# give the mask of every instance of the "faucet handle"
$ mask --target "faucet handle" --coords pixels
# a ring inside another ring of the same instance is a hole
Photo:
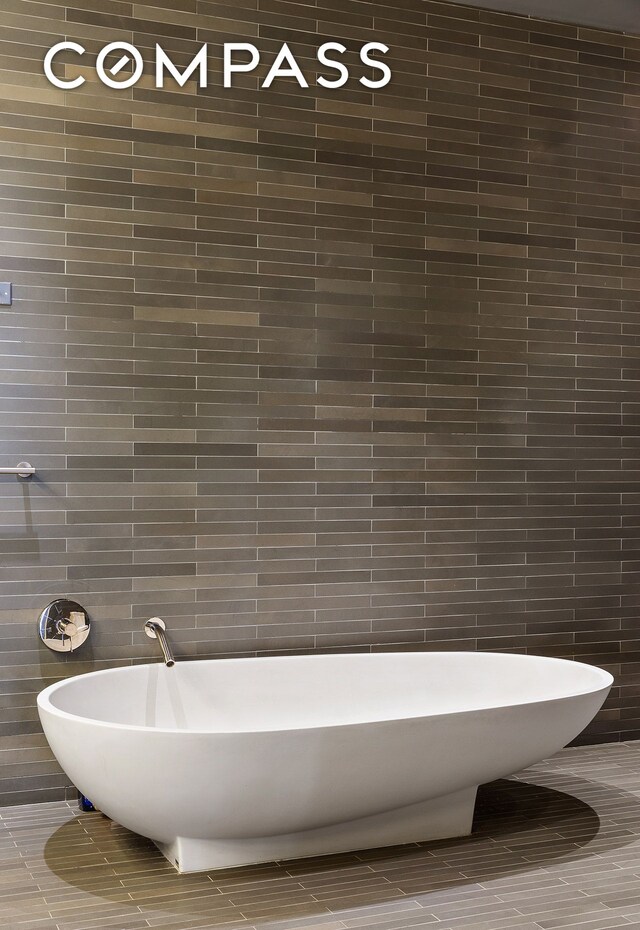
[[[41,639],[48,648],[58,652],[73,652],[85,642],[90,632],[90,619],[82,606],[66,598],[58,598],[47,606],[40,615],[38,625],[39,634]]]
[[[84,612],[76,611],[72,611],[66,624],[64,629],[64,633],[72,637],[89,630],[89,626],[86,622],[86,615]]]
[[[62,617],[57,621],[57,628],[61,636],[71,638],[89,629],[89,625],[86,622],[86,616],[83,612],[77,611],[71,611],[68,618]]]

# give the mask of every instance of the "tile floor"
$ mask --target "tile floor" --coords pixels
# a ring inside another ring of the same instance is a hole
[[[230,930],[363,930],[420,930],[539,930],[640,928],[640,742],[571,749],[514,777],[481,788],[474,834],[469,838],[179,877],[152,845],[97,814],[81,814],[65,802],[0,809],[0,930],[136,930],[150,927],[172,930],[223,928]]]

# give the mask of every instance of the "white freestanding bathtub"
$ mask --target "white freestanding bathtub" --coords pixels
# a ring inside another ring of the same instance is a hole
[[[47,687],[38,697],[40,717],[53,752],[72,781],[111,819],[153,840],[179,871],[194,871],[470,834],[477,786],[520,769],[556,752],[574,738],[596,714],[611,688],[612,676],[599,668],[565,660],[510,654],[417,652],[212,660],[135,666],[84,674]]]

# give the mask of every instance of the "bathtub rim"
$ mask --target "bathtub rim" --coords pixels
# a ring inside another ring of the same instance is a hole
[[[322,723],[305,726],[280,726],[255,730],[245,729],[222,730],[151,726],[113,722],[63,710],[52,704],[51,696],[58,690],[70,685],[73,681],[90,676],[103,676],[131,669],[145,669],[163,666],[158,661],[91,671],[68,677],[49,685],[37,694],[37,709],[69,721],[78,721],[102,728],[165,735],[222,736],[226,737],[281,733],[288,733],[369,725],[430,718],[454,717],[459,715],[514,707],[535,706],[540,704],[573,699],[611,689],[616,678],[607,670],[589,663],[557,657],[539,656],[516,653],[476,652],[470,650],[429,652],[421,651],[395,651],[374,654],[374,655],[395,656],[419,655],[452,656],[467,655],[512,657],[552,664],[568,663],[589,669],[594,675],[593,686],[557,696],[543,696],[537,700],[515,701],[503,704],[487,704],[477,707],[469,707],[430,714],[422,713],[402,716],[380,717],[369,720]],[[314,658],[313,654],[300,656],[254,657],[239,658],[182,660],[185,665],[205,663],[234,663],[274,658],[281,660]],[[333,658],[352,658],[354,653],[337,653]],[[360,656],[372,653],[356,653]]]

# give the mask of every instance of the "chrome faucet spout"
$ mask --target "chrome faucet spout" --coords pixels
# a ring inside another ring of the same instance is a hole
[[[158,617],[152,617],[144,624],[145,633],[151,638],[157,639],[162,652],[164,662],[167,667],[173,667],[175,664],[175,659],[165,633],[166,625],[162,619]]]

